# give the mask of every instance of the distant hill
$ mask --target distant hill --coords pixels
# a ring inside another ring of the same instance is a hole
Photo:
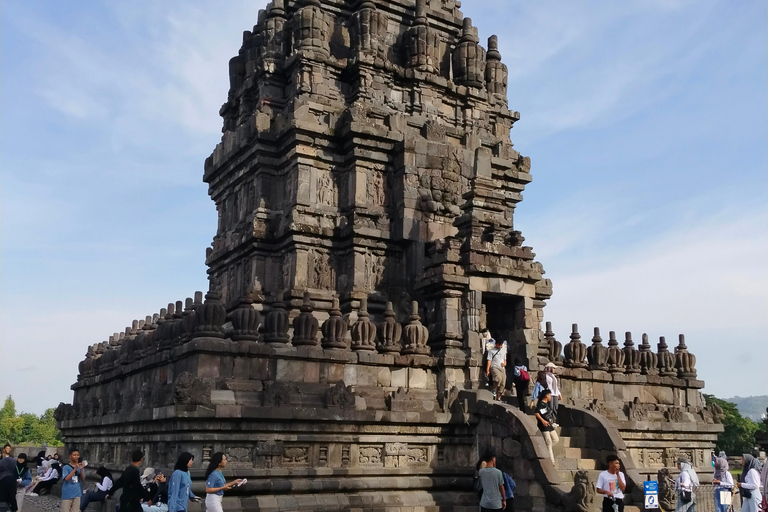
[[[741,415],[749,418],[756,422],[760,422],[762,417],[766,412],[766,408],[768,407],[768,395],[761,396],[741,397],[724,398],[724,400],[735,404]]]

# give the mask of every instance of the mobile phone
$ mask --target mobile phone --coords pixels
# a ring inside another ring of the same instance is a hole
[[[247,479],[242,479],[240,483],[236,485],[239,486],[237,487],[245,485],[247,483]]]
[[[85,459],[82,463],[84,467],[88,465],[87,459],[86,461]]]

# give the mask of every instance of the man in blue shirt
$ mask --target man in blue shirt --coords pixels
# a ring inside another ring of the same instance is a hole
[[[61,507],[61,512],[79,512],[80,506],[80,501],[83,493],[82,488],[82,483],[85,479],[84,463],[78,461],[80,456],[78,449],[72,448],[69,454],[69,463],[62,468],[63,481],[61,493],[62,498]]]

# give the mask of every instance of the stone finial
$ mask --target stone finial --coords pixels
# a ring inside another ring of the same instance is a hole
[[[348,326],[347,319],[343,317],[339,307],[339,301],[337,297],[333,297],[332,304],[329,314],[329,318],[324,321],[321,328],[323,336],[321,342],[323,348],[330,349],[346,349],[349,347],[347,337]]]
[[[292,343],[295,346],[307,345],[314,346],[318,345],[317,335],[319,328],[319,323],[313,314],[313,306],[311,301],[309,292],[305,291],[303,295],[303,302],[300,308],[300,314],[294,319],[293,324],[294,329]]]
[[[191,338],[195,325],[194,308],[197,306],[192,298],[186,298],[185,303],[185,307],[182,314],[182,319],[180,327],[180,342],[183,343],[187,342]]]
[[[496,35],[492,35],[488,40],[488,48],[485,72],[485,80],[488,93],[493,95],[505,103],[507,99],[508,70],[506,65],[501,62],[501,55],[498,50],[498,39]]]
[[[350,20],[350,31],[352,48],[357,50],[360,54],[375,55],[384,47],[388,26],[388,19],[386,13],[377,9],[375,4],[369,0],[365,0],[361,4],[357,11],[353,14]]]
[[[273,0],[272,4],[263,23],[263,28],[261,35],[264,40],[262,52],[265,69],[269,72],[274,72],[277,68],[282,67],[282,63],[287,55],[287,37],[285,29],[285,25],[287,18],[283,0]]]
[[[416,0],[416,15],[412,24],[406,33],[405,37],[405,41],[407,53],[407,67],[419,70],[423,72],[434,73],[438,66],[437,50],[438,46],[438,36],[435,30],[429,26],[427,15],[428,8],[426,0]]]
[[[360,302],[360,307],[358,313],[358,320],[351,326],[352,349],[356,351],[371,351],[375,350],[376,326],[370,320],[367,308],[368,298],[362,298]]]
[[[640,365],[642,375],[658,375],[658,356],[652,352],[647,333],[642,333],[642,341],[639,347]]]
[[[175,302],[174,318],[178,319],[183,317],[183,313],[184,305],[183,301],[180,300]]]
[[[289,339],[288,334],[289,322],[288,313],[285,305],[283,301],[283,292],[276,292],[274,303],[272,303],[270,311],[266,313],[264,321],[264,342],[273,346],[280,346],[288,343]]]
[[[419,306],[417,301],[412,301],[412,312],[409,318],[408,324],[404,326],[404,331],[405,345],[402,350],[402,354],[429,354],[431,350],[427,343],[429,336],[428,329],[421,322],[421,318],[419,314]]]
[[[624,354],[624,359],[625,373],[632,374],[640,373],[641,369],[640,364],[640,354],[635,348],[631,332],[625,332],[625,338],[624,347],[622,350]]]
[[[209,337],[218,338],[222,338],[226,337],[223,326],[226,321],[226,310],[221,303],[221,296],[218,292],[210,291],[205,296],[204,303],[195,305],[194,328],[191,338]]]
[[[678,372],[675,368],[675,358],[673,354],[668,351],[668,347],[665,340],[663,336],[659,338],[659,342],[657,346],[659,376],[676,377]]]
[[[552,330],[551,322],[547,321],[545,325],[546,325],[544,336],[544,341],[547,348],[547,358],[552,362],[556,364],[562,364],[563,360],[561,354],[562,348],[562,344],[556,340],[554,332]]]
[[[148,315],[145,318],[142,330],[146,331],[151,330],[155,328],[152,324],[152,317]]]
[[[563,349],[565,358],[564,359],[564,363],[566,367],[575,368],[586,368],[587,364],[585,361],[587,354],[587,348],[581,341],[581,337],[578,331],[578,324],[573,323],[572,326],[572,332],[570,336],[570,341]]]
[[[402,326],[397,322],[392,303],[388,301],[386,304],[384,314],[383,312],[384,320],[378,327],[379,338],[378,351],[386,353],[399,353],[402,348],[401,344]]]
[[[608,355],[608,351],[606,347],[602,345],[602,337],[601,339],[599,328],[595,326],[591,346],[587,348],[587,356],[589,363],[589,369],[595,370],[608,371],[608,366],[607,361]]]
[[[259,335],[258,331],[260,318],[259,312],[253,308],[253,299],[246,297],[240,300],[239,307],[232,311],[229,316],[233,326],[234,330],[231,338],[236,341],[244,340],[245,341],[254,341],[258,339]]]
[[[685,342],[685,338],[683,334],[679,334],[679,343],[675,350],[675,367],[680,378],[688,378],[695,379],[697,375],[697,372],[695,368],[696,361],[696,357],[688,351]]]
[[[614,331],[609,331],[609,339],[607,351],[608,355],[607,359],[608,371],[612,373],[624,373],[625,370],[624,365],[624,361],[625,357],[624,353],[620,348]]]
[[[294,49],[306,58],[327,58],[330,54],[330,40],[331,30],[330,15],[325,12],[318,0],[303,0],[302,7],[297,10],[293,17],[293,33]]]
[[[472,22],[470,18],[464,18],[462,34],[458,44],[454,50],[452,58],[454,82],[460,85],[464,85],[478,88],[482,88],[485,83],[486,51],[478,44],[477,29],[472,26]]]
[[[193,305],[198,305],[203,303],[203,292],[201,291],[195,291],[194,296]]]

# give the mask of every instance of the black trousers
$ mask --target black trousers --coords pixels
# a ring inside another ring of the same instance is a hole
[[[613,512],[613,506],[614,500],[610,498],[604,497],[602,505],[602,512]],[[615,499],[615,502],[618,506],[618,511],[623,512],[624,508],[623,499]]]
[[[522,412],[526,413],[528,409],[527,405],[528,395],[528,390],[530,381],[526,381],[522,382],[514,382],[519,407]]]

